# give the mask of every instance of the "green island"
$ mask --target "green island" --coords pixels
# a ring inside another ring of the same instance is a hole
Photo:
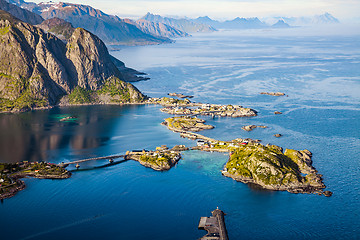
[[[181,155],[180,151],[187,150],[189,149],[184,146],[178,145],[173,148],[169,150],[164,144],[162,147],[157,147],[156,151],[145,151],[147,150],[137,151],[127,152],[125,156],[125,160],[133,160],[137,161],[142,165],[146,167],[152,168],[154,170],[159,171],[163,171],[171,169],[171,167],[175,166],[180,159]]]
[[[250,108],[245,108],[241,106],[237,105],[226,105],[208,104],[204,104],[198,103],[193,105],[185,106],[180,105],[176,106],[168,106],[161,109],[161,111],[169,114],[184,115],[207,115],[215,117],[215,116],[226,117],[248,117],[257,116],[257,112]],[[197,106],[197,108],[188,108],[192,106]]]
[[[55,164],[42,162],[41,163],[35,162],[29,162],[26,161],[17,163],[14,164],[0,163],[0,199],[8,198],[13,196],[19,191],[25,189],[25,183],[20,179],[26,177],[32,177],[44,179],[63,179],[68,178],[72,175],[67,170],[56,165]]]
[[[150,98],[145,102],[148,104],[158,104],[164,106],[197,106],[197,104],[196,103],[192,103],[189,99],[185,98],[186,99],[180,99],[165,97],[161,97],[163,98]]]
[[[199,139],[196,147],[192,147],[192,150],[198,150],[212,152],[229,152],[229,159],[222,171],[222,175],[244,183],[257,185],[264,189],[272,190],[285,191],[293,193],[310,193],[327,196],[328,197],[332,195],[332,192],[322,190],[326,187],[322,180],[322,177],[312,165],[312,153],[307,150],[299,151],[287,148],[284,152],[281,147],[274,145],[261,145],[260,140],[244,139],[239,138],[229,141],[221,141],[203,136],[203,135],[174,127],[170,127],[167,123],[168,128],[175,132],[180,132],[180,136],[195,140]],[[170,122],[167,118],[165,122]]]
[[[214,128],[214,126],[205,124],[206,121],[202,119],[195,117],[183,116],[179,116],[181,117],[173,117],[165,119],[165,121],[161,124],[166,126],[171,130],[179,130],[179,131],[183,130],[187,131],[198,132],[203,130],[212,129]]]
[[[331,196],[331,192],[327,191],[322,191],[325,187],[321,176],[312,165],[311,152],[307,150],[298,151],[291,149],[287,149],[283,152],[282,148],[275,145],[263,145],[258,143],[253,145],[242,145],[235,150],[230,152],[229,160],[226,164],[222,172],[223,175],[244,183],[250,183],[258,185],[265,189],[287,191],[293,193],[313,193],[327,196]]]
[[[161,111],[171,114],[184,115],[175,117],[166,118],[162,124],[172,131],[180,133],[180,136],[194,140],[199,140],[196,146],[192,150],[229,153],[230,156],[222,171],[222,175],[244,183],[257,185],[265,189],[285,191],[293,193],[311,193],[328,196],[333,194],[329,191],[324,191],[325,186],[320,175],[312,165],[311,154],[308,150],[299,151],[290,149],[283,150],[282,148],[274,145],[261,145],[260,140],[244,139],[239,138],[229,141],[221,141],[195,133],[203,130],[215,128],[213,126],[205,124],[205,120],[193,116],[202,115],[241,117],[256,116],[256,111],[249,108],[233,105],[221,105],[194,103],[187,99],[177,99],[165,97],[161,98],[149,98],[139,94],[139,98],[127,99],[127,92],[131,92],[131,85],[127,88],[124,82],[114,78],[103,85],[101,89],[96,91],[86,90],[79,87],[75,88],[72,93],[62,98],[63,105],[82,104],[125,104],[129,103],[146,104],[158,104],[164,106]],[[142,165],[158,171],[170,170],[182,158],[180,152],[188,150],[185,146],[181,147],[177,146],[172,149],[162,146],[153,151],[146,150],[127,152],[124,159],[137,161]],[[24,188],[23,182],[17,179],[26,176],[31,176],[39,178],[56,178],[63,173],[68,172],[63,168],[56,166],[60,173],[51,175],[49,171],[53,165],[44,165],[47,172],[39,171],[42,169],[22,169],[22,174],[16,173],[11,181],[4,179],[11,179],[3,176],[4,182],[13,184],[7,190],[15,192]],[[250,125],[242,128],[248,131],[256,127],[265,128],[265,126]],[[65,121],[73,117],[68,117],[63,119]]]
[[[70,163],[63,163],[57,164],[42,162],[32,162],[25,161],[12,164],[0,163],[0,200],[12,197],[19,191],[23,190],[25,187],[25,183],[20,178],[31,177],[43,179],[65,179],[71,177],[71,173],[65,169]],[[170,149],[165,145],[157,147],[155,151],[139,150],[127,151],[125,155],[120,155],[126,160],[133,160],[137,161],[142,165],[157,171],[165,171],[171,169],[181,158],[181,151],[190,150],[183,145],[177,145]],[[94,158],[85,160],[80,160],[80,162],[97,160],[100,159],[110,159],[112,164],[114,156],[109,156],[107,157]],[[79,168],[78,164],[75,168]],[[119,158],[120,156],[115,157]]]

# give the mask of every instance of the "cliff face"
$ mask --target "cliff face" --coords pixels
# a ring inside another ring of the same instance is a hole
[[[109,54],[105,45],[99,38],[83,29],[75,29],[68,42],[67,45],[59,39],[51,34],[45,32],[41,29],[16,19],[6,12],[0,10],[0,111],[20,109],[47,106],[55,104],[61,96],[71,93],[76,87],[95,91],[100,90],[103,84],[111,77],[122,79],[121,73],[112,61],[112,57]],[[136,87],[133,92],[139,93]],[[127,87],[120,84],[120,88]]]
[[[35,25],[40,23],[44,20],[41,16],[30,11],[19,7],[15,5],[11,4],[4,0],[0,0],[0,10],[6,11],[8,12],[17,18],[25,22]]]
[[[122,77],[119,71],[111,60],[111,58],[105,45],[99,38],[87,31],[81,28],[77,28],[69,39],[67,45],[66,57],[72,62],[75,68],[76,72],[77,85],[85,89],[98,90],[104,81],[111,76]]]
[[[46,32],[50,32],[60,39],[64,41],[65,42],[70,38],[75,29],[73,27],[70,23],[62,19],[58,18],[52,18],[44,21],[40,24],[36,25],[38,27],[46,31]]]
[[[75,41],[80,41],[80,43],[86,42],[86,38],[95,40],[89,45],[90,49],[93,44],[97,45],[98,49],[102,49],[101,57],[106,56],[106,59],[96,59],[100,62],[105,62],[109,67],[114,69],[113,73],[109,74],[115,74],[119,70],[121,74],[123,80],[129,82],[133,82],[147,80],[150,78],[139,76],[140,75],[147,75],[144,73],[142,73],[130,68],[126,67],[124,63],[114,57],[110,56],[111,63],[110,63],[108,55],[104,45],[98,38],[98,37],[84,30],[82,34],[78,33],[74,34],[83,38]],[[36,26],[41,28],[47,32],[49,32],[53,34],[67,44],[68,40],[72,42],[68,45],[68,49],[74,49],[76,43],[74,43],[75,37],[73,34],[75,30],[72,26],[72,24],[62,19],[56,18],[52,18],[44,21],[40,24]],[[116,66],[115,70],[113,65]],[[102,69],[106,71],[108,69]]]
[[[66,48],[63,42],[51,35],[29,24],[20,21],[14,18],[9,14],[0,10],[0,99],[14,101],[9,103],[10,108],[23,108],[22,104],[30,99],[37,100],[30,105],[44,106],[55,103],[58,96],[70,91],[72,86],[69,70],[71,70],[71,64],[65,57]]]

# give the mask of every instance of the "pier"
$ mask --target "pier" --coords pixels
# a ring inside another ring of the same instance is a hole
[[[224,217],[225,213],[219,209],[218,208],[213,211],[212,212],[212,216],[210,217],[201,217],[199,224],[198,229],[202,230],[206,230],[208,232],[206,235],[199,239],[200,240],[229,240],[225,224],[225,220]]]

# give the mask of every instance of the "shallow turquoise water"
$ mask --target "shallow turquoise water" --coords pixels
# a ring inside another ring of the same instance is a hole
[[[204,119],[217,127],[202,134],[226,140],[238,137],[249,137],[279,145],[285,148],[308,149],[313,152],[314,165],[323,176],[328,189],[335,194],[330,198],[314,195],[298,195],[285,192],[274,192],[255,189],[222,176],[220,171],[229,156],[219,153],[185,152],[182,159],[176,167],[166,172],[157,172],[130,161],[104,168],[93,168],[108,163],[104,161],[82,165],[80,171],[74,171],[71,179],[57,181],[53,180],[25,179],[28,188],[0,204],[0,227],[3,239],[196,239],[205,234],[196,228],[200,217],[207,216],[218,206],[227,213],[226,222],[230,239],[356,239],[360,238],[360,161],[360,71],[358,67],[360,62],[359,37],[306,36],[302,37],[253,32],[245,34],[224,32],[177,40],[176,44],[130,48],[113,53],[129,65],[150,74],[151,81],[135,83],[139,89],[152,96],[162,96],[169,92],[179,92],[195,95],[194,101],[239,104],[259,110],[259,117],[233,119],[227,118]],[[11,162],[28,159],[34,161],[43,160],[56,162],[121,153],[133,149],[152,149],[163,144],[170,146],[177,144],[194,145],[193,141],[183,139],[160,124],[167,115],[159,111],[159,106],[98,106],[72,107],[19,114],[0,114],[0,161]],[[249,124],[268,125],[268,129],[256,129],[251,132],[244,132],[240,127]],[[259,95],[260,91],[284,91],[289,97],[275,97]],[[77,116],[76,121],[60,122],[59,116]],[[272,137],[276,133],[284,134],[282,138]],[[283,115],[273,115],[275,110],[282,111]]]

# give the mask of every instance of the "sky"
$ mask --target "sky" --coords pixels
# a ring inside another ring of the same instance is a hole
[[[101,10],[106,13],[117,15],[121,17],[140,17],[144,15],[148,12],[165,16],[180,16],[197,17],[206,15],[214,19],[223,20],[232,19],[236,17],[266,17],[283,16],[287,17],[292,16],[309,16],[322,14],[328,12],[341,20],[352,19],[360,19],[360,0],[62,0],[67,2],[90,5]],[[38,3],[45,0],[31,0]]]

